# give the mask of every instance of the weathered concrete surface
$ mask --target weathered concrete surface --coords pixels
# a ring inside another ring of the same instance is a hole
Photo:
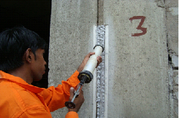
[[[50,37],[49,63],[49,69],[50,67],[49,76],[49,86],[53,85],[55,86],[63,80],[66,80],[78,67],[84,58],[85,55],[91,51],[92,51],[93,45],[93,26],[96,25],[97,17],[96,13],[97,13],[96,7],[97,9],[96,1],[82,0],[52,0],[52,7]],[[86,85],[83,87],[85,99],[85,102],[80,110],[79,115],[82,118],[91,118],[93,113],[93,83],[89,83],[91,84]],[[66,113],[67,113],[67,108],[66,108],[58,110],[52,113],[53,117],[54,118],[64,118]]]
[[[178,0],[165,0],[166,16],[167,35],[168,46],[169,58],[170,56],[169,63],[169,67],[168,71],[169,75],[169,83],[170,99],[170,103],[171,111],[170,118],[178,118]]]
[[[169,71],[168,69],[169,76],[169,80],[170,88],[169,86],[170,96],[170,101],[171,113],[170,118],[178,118],[178,0],[165,0],[166,16],[167,35],[168,44],[168,48],[169,56],[171,59],[170,61],[169,59]]]
[[[168,7],[178,7],[178,0],[165,0],[165,6]]]
[[[178,29],[178,7],[168,7],[167,10],[166,27],[167,25],[168,42],[168,47],[170,51],[171,52],[175,54],[176,55],[178,55],[178,31],[177,33]]]
[[[115,0],[104,0],[104,24],[108,25],[109,29],[109,52],[108,56],[109,60],[108,63],[109,63],[108,70],[109,75],[108,76],[108,113],[106,118],[165,118],[169,117],[169,113],[168,86],[167,68],[168,64],[167,57],[167,50],[165,26],[165,9],[157,6],[157,3],[153,0]],[[147,18],[143,21],[142,27],[147,28],[147,33],[143,35],[134,37],[130,35],[132,34],[142,32],[136,29],[140,22],[140,19],[135,19],[131,22],[129,19],[134,16],[144,16]]]

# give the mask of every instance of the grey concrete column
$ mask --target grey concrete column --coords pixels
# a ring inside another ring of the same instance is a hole
[[[93,45],[93,38],[94,28],[92,28],[96,25],[97,17],[97,3],[96,1],[82,0],[52,0],[51,24],[50,33],[50,39],[49,62],[49,69],[50,67],[49,76],[49,86],[57,86],[61,81],[62,80],[68,80],[66,79],[72,75],[81,63],[85,56],[91,51],[92,51]],[[93,84],[91,83],[83,87],[85,99],[85,102],[80,110],[79,115],[82,118],[91,118],[93,114]],[[52,113],[53,117],[54,118],[64,118],[66,113],[67,113],[67,108],[63,108]]]
[[[104,0],[104,22],[108,27],[108,45],[109,49],[108,60],[108,69],[108,86],[108,93],[107,106],[106,110],[107,114],[104,118],[167,118],[169,115],[168,84],[167,67],[167,51],[165,23],[165,9],[158,6],[154,0]]]

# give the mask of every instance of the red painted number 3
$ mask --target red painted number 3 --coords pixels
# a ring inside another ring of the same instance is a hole
[[[134,16],[129,19],[132,23],[132,20],[137,19],[141,19],[141,21],[136,29],[143,31],[141,32],[143,33],[135,33],[131,35],[134,36],[139,36],[143,35],[147,33],[147,28],[143,28],[142,26],[146,17],[144,16]]]

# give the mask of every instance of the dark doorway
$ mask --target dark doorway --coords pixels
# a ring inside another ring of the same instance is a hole
[[[45,39],[48,44],[49,44],[50,25],[51,6],[51,0],[0,0],[0,32],[8,28],[11,28],[15,26],[22,26],[22,25],[29,29],[34,31],[40,35],[43,39]],[[33,85],[45,88],[49,87],[48,86],[48,68],[47,71],[42,80],[38,82],[33,82]],[[47,50],[45,57],[45,58],[47,62],[47,67],[48,65],[48,52]]]

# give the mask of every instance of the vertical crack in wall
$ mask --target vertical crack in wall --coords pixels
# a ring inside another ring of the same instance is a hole
[[[105,116],[105,49],[101,56],[103,60],[101,64],[98,67],[96,73],[96,118],[104,118]],[[96,36],[97,44],[99,44],[103,46],[104,48],[105,46],[105,26],[102,24],[104,24],[103,19],[103,13],[104,7],[103,9],[104,1],[102,0],[97,0],[97,23]]]
[[[97,25],[99,25],[99,7],[100,9],[99,4],[99,0],[97,0]]]
[[[103,25],[104,24],[103,19],[103,15],[104,11],[103,13],[104,9],[103,7],[104,5],[104,0],[97,0],[97,25],[100,26],[98,25]]]
[[[97,80],[96,85],[96,118],[104,118],[105,114],[104,116],[105,112],[105,49],[101,56],[103,60],[97,68],[96,75],[96,79],[97,77],[96,82]],[[101,25],[97,27],[96,33],[97,35],[96,34],[97,44],[98,44],[102,45],[104,48],[105,44],[105,26],[103,25]]]

